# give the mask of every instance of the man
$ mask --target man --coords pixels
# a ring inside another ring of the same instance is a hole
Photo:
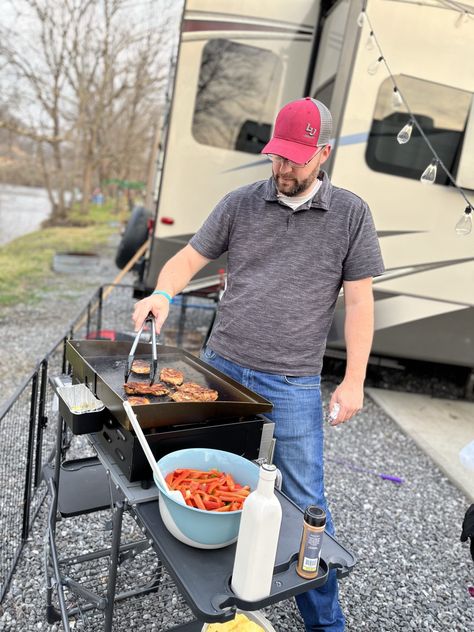
[[[362,407],[364,378],[373,334],[373,308],[372,277],[383,273],[383,266],[376,234],[367,204],[353,193],[333,186],[320,166],[329,158],[332,123],[330,112],[321,102],[308,98],[289,103],[278,113],[272,138],[262,151],[272,161],[272,178],[236,189],[224,197],[189,243],[162,268],[154,294],[137,303],[133,318],[138,329],[150,310],[155,315],[159,331],[168,314],[170,298],[183,290],[190,280],[204,265],[224,252],[228,254],[227,288],[219,305],[216,321],[203,357],[206,361],[271,401],[274,407],[269,417],[275,422],[276,447],[274,461],[283,474],[283,491],[303,509],[310,504],[322,505],[327,511],[327,531],[335,532],[324,494],[323,469],[323,416],[320,393],[320,374],[327,336],[341,285],[344,291],[347,362],[345,377],[332,395],[329,408],[334,414],[333,425],[346,422]],[[297,596],[297,602],[307,630],[341,632],[344,628],[344,618],[338,602],[336,572],[331,572],[327,583],[322,588]]]

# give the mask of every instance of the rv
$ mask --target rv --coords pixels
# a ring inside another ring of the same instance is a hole
[[[474,20],[463,9],[463,3],[382,0],[325,2],[310,0],[188,0],[185,5],[169,115],[163,134],[156,188],[156,219],[153,239],[138,286],[143,293],[153,289],[162,264],[185,244],[222,196],[236,187],[270,176],[270,163],[259,153],[271,135],[272,123],[281,105],[307,94],[326,103],[335,117],[332,155],[326,166],[334,184],[354,191],[368,202],[376,224],[387,272],[374,281],[377,320],[372,354],[390,358],[409,358],[474,368],[474,233],[459,237],[454,228],[467,206],[459,189],[474,203],[474,73],[468,60],[474,57]],[[412,112],[436,153],[450,172],[457,188],[438,166],[435,184],[423,185],[419,178],[434,156],[415,126],[409,143],[398,144],[397,134],[409,121]],[[212,285],[225,262],[217,260],[204,269],[186,290],[190,291]],[[327,347],[336,353],[344,350],[341,297]],[[403,99],[401,106],[394,85]]]

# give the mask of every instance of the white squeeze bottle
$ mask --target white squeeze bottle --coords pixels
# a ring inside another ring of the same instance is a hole
[[[263,464],[260,468],[259,479],[257,487],[247,498],[243,506],[234,562],[231,585],[233,591],[241,599],[248,601],[255,601],[265,598],[270,594],[281,522],[282,514],[281,506],[274,492],[275,481],[277,471],[275,465]]]

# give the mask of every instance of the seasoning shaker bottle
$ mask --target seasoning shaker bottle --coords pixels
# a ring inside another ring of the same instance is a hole
[[[326,513],[321,507],[314,505],[310,505],[305,509],[303,528],[296,571],[300,576],[306,579],[313,579],[317,576],[323,538],[326,522]]]
[[[248,601],[255,601],[268,597],[271,591],[271,587],[282,515],[281,505],[275,494],[274,489],[277,470],[274,465],[264,464],[260,466],[258,485],[255,490],[249,494],[243,506],[231,582],[232,589],[239,598]]]

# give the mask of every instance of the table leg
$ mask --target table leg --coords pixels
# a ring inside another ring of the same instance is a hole
[[[116,585],[117,571],[119,555],[123,514],[126,502],[118,501],[115,506],[112,522],[112,541],[110,553],[110,569],[107,587],[107,605],[105,611],[105,619],[104,632],[112,632],[112,627]]]

